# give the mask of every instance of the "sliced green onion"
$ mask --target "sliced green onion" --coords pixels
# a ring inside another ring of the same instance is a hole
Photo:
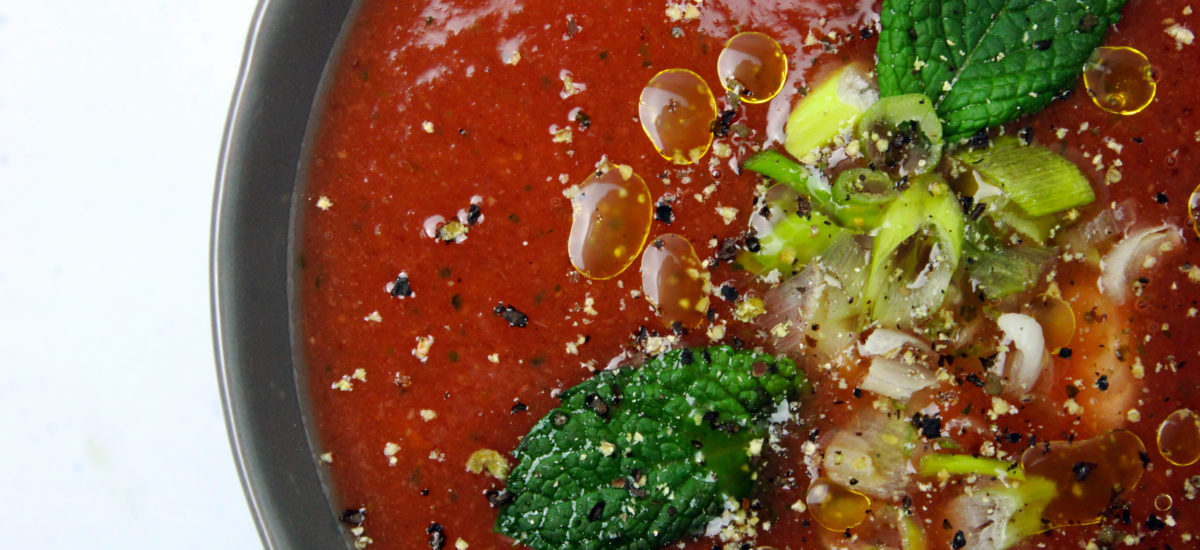
[[[1053,235],[1062,222],[1058,217],[1053,215],[1033,216],[1026,214],[1021,207],[1005,199],[999,199],[987,214],[999,227],[1010,229],[1015,232],[1039,245],[1047,242]]]
[[[854,168],[841,172],[837,177],[832,187],[834,217],[848,228],[862,230],[875,228],[883,217],[885,206],[899,195],[892,180],[883,172],[866,168]]]
[[[1017,464],[995,459],[958,454],[943,454],[931,453],[921,457],[918,469],[919,474],[924,477],[933,477],[945,472],[951,475],[979,475],[1001,479],[1024,480],[1025,476],[1024,472]]]
[[[960,496],[950,502],[951,520],[956,523],[983,526],[967,533],[967,546],[971,548],[993,548],[997,550],[1004,550],[1018,543],[1025,538],[1048,530],[1050,525],[1042,520],[1048,504],[1058,495],[1058,486],[1053,482],[1043,477],[1031,477],[1014,485],[995,484],[974,492]]]
[[[1041,275],[1057,255],[1054,250],[1036,246],[1024,245],[1009,247],[1002,246],[991,234],[985,224],[973,224],[964,243],[964,268],[976,293],[981,293],[988,299],[998,299],[1025,291],[1037,285]]]
[[[852,64],[838,70],[810,91],[808,95],[799,100],[790,114],[785,127],[785,150],[797,159],[807,159],[819,148],[832,142],[836,136],[852,128],[858,119],[878,97],[861,67]]]
[[[909,328],[929,317],[941,306],[962,254],[964,222],[959,202],[941,179],[934,175],[919,178],[888,206],[874,242],[866,294],[872,305],[872,317],[890,328]]]
[[[879,166],[903,175],[927,173],[940,163],[943,146],[943,134],[941,122],[934,109],[932,100],[922,94],[907,94],[882,98],[871,106],[858,122],[858,137],[865,155]]]
[[[1005,194],[1027,214],[1034,217],[1060,212],[1072,208],[1088,204],[1095,200],[1095,195],[1087,178],[1075,164],[1044,147],[1032,144],[1024,145],[1014,136],[1005,136],[996,139],[990,147],[980,150],[964,150],[953,155],[956,160],[981,174],[987,181],[1003,190]]]
[[[738,259],[743,266],[757,273],[767,273],[776,268],[785,275],[792,273],[794,266],[802,266],[826,250],[836,237],[847,231],[819,212],[812,212],[805,218],[793,212],[774,220],[770,231],[764,234],[760,232],[757,238],[761,247],[757,253],[744,254]]]
[[[901,524],[900,529],[902,550],[926,550],[928,547],[928,541],[924,530],[918,521],[908,514],[902,513],[899,515]]]
[[[776,151],[770,150],[764,150],[747,159],[743,165],[744,168],[760,174],[789,187],[809,199],[814,207],[820,207],[830,201],[832,196],[828,184],[809,170],[795,161]]]

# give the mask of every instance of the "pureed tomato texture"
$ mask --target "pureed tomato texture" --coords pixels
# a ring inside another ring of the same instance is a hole
[[[1188,82],[1199,70],[1192,30],[1196,17],[1187,2],[771,1],[410,3],[364,0],[333,74],[303,196],[298,288],[321,466],[330,470],[348,537],[359,548],[657,548],[824,548],[1195,547],[1200,531],[1195,499],[1200,488],[1200,385],[1193,374],[1200,276],[1196,226],[1200,102]]]

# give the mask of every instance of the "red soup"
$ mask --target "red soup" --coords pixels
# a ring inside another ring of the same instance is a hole
[[[633,531],[590,542],[495,528],[508,507],[524,506],[508,473],[536,477],[537,459],[517,445],[578,384],[619,367],[636,367],[665,352],[717,346],[793,360],[802,373],[769,433],[739,454],[753,483],[674,539],[681,548],[1190,548],[1199,546],[1200,385],[1196,376],[1200,253],[1192,210],[1200,210],[1200,97],[1188,83],[1200,70],[1192,8],[1182,1],[1129,1],[1100,43],[1088,45],[1033,36],[1059,23],[1026,19],[993,62],[1028,52],[1028,70],[969,99],[981,105],[1023,101],[1012,120],[973,126],[946,106],[971,76],[943,55],[897,70],[880,39],[904,41],[886,2],[814,1],[520,2],[516,0],[409,2],[364,0],[331,76],[302,203],[301,268],[296,280],[321,467],[329,469],[349,540],[361,548],[502,548],[518,540],[536,547],[636,548],[663,545]],[[928,74],[934,66],[961,75],[925,90],[929,102],[887,104],[889,81]],[[910,39],[920,44],[930,21],[964,16],[918,3]],[[600,503],[571,521],[624,521]],[[1089,34],[1106,19],[1076,14],[1070,32]],[[606,483],[640,497],[637,471]],[[1032,82],[1062,71],[1066,89],[1045,91]],[[950,58],[971,57],[952,37],[940,37]],[[1065,69],[1048,60],[1083,56]]]

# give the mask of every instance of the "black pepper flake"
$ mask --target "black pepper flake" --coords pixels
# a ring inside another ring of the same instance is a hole
[[[732,123],[737,114],[737,110],[729,109],[721,112],[718,118],[711,123],[710,128],[714,136],[719,138],[728,136],[731,128]]]
[[[862,394],[862,390],[861,389],[857,387],[853,389],[852,393],[855,398],[861,398]]]
[[[759,252],[762,248],[759,240],[756,236],[750,235],[745,237],[745,248],[749,251],[753,253]]]
[[[1164,205],[1168,203],[1169,199],[1167,195],[1163,192],[1157,192],[1154,197],[1156,202]]]
[[[869,39],[874,35],[874,29],[870,27],[862,27],[859,31],[860,38],[864,40]]]
[[[721,296],[725,301],[732,302],[736,301],[739,296],[737,289],[733,285],[726,283],[721,286],[719,290]]]
[[[1008,434],[1006,438],[1009,443],[1017,443],[1021,440],[1022,436],[1020,433],[1013,432]]]
[[[482,215],[481,208],[478,204],[473,203],[468,206],[466,219],[469,226],[473,226],[477,224]]]
[[[974,204],[974,200],[972,196],[964,195],[959,197],[960,206],[964,215],[969,215]]]
[[[680,362],[685,365],[691,365],[694,361],[694,354],[691,348],[684,348],[680,354]]]
[[[1151,531],[1158,531],[1163,529],[1166,527],[1166,523],[1161,519],[1154,514],[1150,514],[1145,524],[1147,529]]]
[[[588,518],[589,522],[594,522],[599,520],[602,518],[605,506],[605,501],[598,501],[591,509],[588,514]]]
[[[982,215],[986,209],[986,205],[983,203],[976,203],[973,208],[968,215],[969,221],[977,221]]]
[[[1018,137],[1023,145],[1030,145],[1033,140],[1033,128],[1030,126],[1026,126],[1018,131]]]
[[[660,202],[656,204],[654,211],[654,219],[669,225],[674,219],[673,209],[672,209],[671,205],[665,202]]]
[[[971,373],[966,376],[966,380],[972,384],[978,387],[984,387],[986,382],[977,375],[973,373]]]
[[[941,436],[942,420],[937,415],[927,416],[920,413],[915,413],[912,418],[911,423],[920,430],[922,436],[928,439],[935,439]]]
[[[485,493],[485,496],[489,503],[493,507],[500,507],[514,500],[515,495],[505,490],[488,489]]]
[[[430,494],[430,490],[428,488],[424,488],[419,491],[420,496],[427,496]]]
[[[1107,375],[1102,375],[1097,379],[1096,386],[1100,391],[1106,391],[1109,387],[1109,383]]]
[[[741,247],[736,237],[732,237],[722,240],[717,250],[716,257],[718,262],[732,263],[736,258]]]
[[[609,413],[609,407],[602,397],[595,393],[591,393],[586,396],[584,401],[586,406],[596,414],[603,418],[607,418]]]
[[[347,509],[340,515],[340,521],[345,524],[355,527],[361,526],[365,520],[365,509]]]
[[[1082,461],[1074,464],[1072,470],[1075,480],[1079,482],[1085,481],[1098,465],[1095,463]]]
[[[1036,49],[1040,51],[1044,51],[1050,49],[1053,43],[1053,39],[1047,39],[1033,42],[1032,46]]]
[[[1067,359],[1071,357],[1073,352],[1071,348],[1067,347],[1059,348],[1057,355],[1061,358]]]
[[[432,550],[441,550],[445,547],[446,539],[443,526],[438,523],[432,523],[427,527],[426,531],[428,535],[428,543]]]
[[[527,316],[510,305],[506,305],[501,301],[493,310],[496,315],[504,319],[510,326],[523,328],[527,326],[528,320]]]
[[[528,410],[528,406],[522,402],[518,402],[512,406],[511,410],[511,414],[517,414],[522,412],[526,412]]]
[[[802,195],[797,198],[797,215],[804,218],[811,219],[812,207],[811,200],[807,197]]]
[[[591,123],[591,119],[589,115],[582,110],[578,110],[574,118],[575,122],[578,123],[581,129],[586,129],[590,127]]]
[[[967,145],[972,149],[982,149],[986,148],[990,145],[991,139],[986,128],[982,128],[973,134],[968,140]]]
[[[1142,463],[1144,469],[1148,467],[1151,461],[1149,455],[1144,451],[1139,453],[1139,458]]]
[[[961,530],[957,530],[951,542],[951,547],[955,550],[960,550],[966,546],[966,541],[964,532]]]
[[[1142,144],[1145,140],[1141,137],[1134,137],[1133,136],[1132,141],[1138,144]]]
[[[406,273],[401,273],[396,278],[389,293],[391,296],[401,298],[413,296],[413,293],[409,279]]]

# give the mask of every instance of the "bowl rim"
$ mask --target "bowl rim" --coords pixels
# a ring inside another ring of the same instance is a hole
[[[230,447],[249,509],[264,548],[350,548],[349,535],[339,527],[328,492],[327,472],[318,466],[303,403],[308,399],[298,383],[303,371],[295,351],[292,280],[295,191],[303,181],[305,155],[325,76],[358,2],[354,0],[259,0],[250,23],[226,121],[217,164],[212,210],[209,256],[209,294],[216,373]]]

